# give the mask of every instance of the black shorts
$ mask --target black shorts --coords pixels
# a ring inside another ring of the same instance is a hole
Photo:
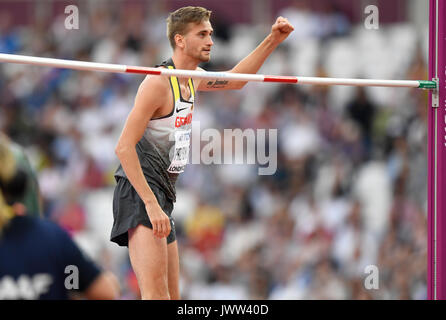
[[[128,230],[134,228],[140,224],[152,229],[153,228],[146,210],[145,205],[129,181],[125,178],[119,177],[114,191],[113,204],[113,212],[114,220],[110,240],[116,243],[120,246],[128,246]],[[170,244],[176,240],[175,224],[171,215],[173,208],[173,202],[167,198],[163,190],[151,184],[149,184],[160,206],[170,219],[171,231],[167,238],[167,243]]]

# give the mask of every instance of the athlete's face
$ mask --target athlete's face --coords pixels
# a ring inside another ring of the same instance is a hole
[[[210,59],[210,53],[213,43],[212,39],[213,29],[210,22],[206,20],[198,24],[190,23],[188,32],[184,36],[184,52],[189,56],[201,62],[208,62]]]

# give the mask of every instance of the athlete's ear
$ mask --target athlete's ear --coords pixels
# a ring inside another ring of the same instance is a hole
[[[184,41],[184,37],[183,36],[179,34],[175,34],[174,39],[177,47],[181,48],[183,49],[185,45]]]

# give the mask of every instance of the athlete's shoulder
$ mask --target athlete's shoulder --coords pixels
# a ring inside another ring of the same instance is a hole
[[[138,89],[136,97],[136,101],[141,101],[150,102],[151,106],[159,105],[163,105],[166,101],[166,97],[169,93],[170,87],[168,80],[163,76],[159,76],[148,75],[141,83]]]
[[[147,75],[141,83],[140,86],[139,90],[147,90],[154,91],[157,95],[165,90],[169,90],[170,87],[167,78],[163,76],[149,75]]]
[[[155,87],[153,88],[161,89],[165,87],[168,88],[169,84],[168,80],[167,82],[167,77],[163,76],[151,75],[147,75],[144,79],[141,84],[142,85],[150,87]]]

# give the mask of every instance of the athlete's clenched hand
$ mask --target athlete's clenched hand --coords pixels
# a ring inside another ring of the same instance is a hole
[[[158,204],[153,205],[145,204],[146,210],[152,224],[153,230],[155,237],[160,238],[164,238],[169,235],[171,230],[170,219]]]
[[[274,40],[278,43],[280,43],[284,41],[294,29],[293,25],[286,18],[279,16],[274,24],[271,29],[271,35]]]

